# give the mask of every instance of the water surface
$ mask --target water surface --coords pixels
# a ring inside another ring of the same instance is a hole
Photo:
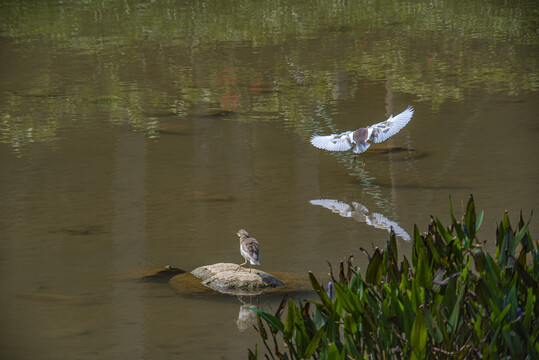
[[[492,244],[496,223],[507,209],[514,222],[522,209],[525,219],[539,203],[537,162],[539,125],[537,8],[533,0],[504,5],[497,2],[476,3],[379,1],[337,2],[170,2],[114,1],[103,3],[6,1],[1,5],[0,110],[1,298],[0,354],[3,358],[78,359],[241,358],[259,341],[253,329],[239,330],[236,322],[242,303],[237,297],[184,297],[165,283],[118,281],[118,277],[140,269],[168,264],[187,270],[214,262],[242,262],[235,233],[243,227],[260,241],[262,270],[327,275],[327,259],[335,265],[351,253],[359,266],[366,264],[359,247],[385,246],[388,231],[367,224],[360,215],[347,217],[310,202],[319,199],[331,199],[353,207],[355,203],[397,224],[411,236],[415,223],[425,232],[431,213],[448,223],[448,199],[451,195],[458,216],[470,193],[485,216],[479,238]],[[411,123],[390,140],[355,158],[351,153],[332,153],[313,148],[308,140],[313,133],[330,134],[380,122],[410,105],[416,109]],[[277,304],[258,299],[260,307],[272,310]],[[409,252],[410,242],[399,238],[403,253]],[[537,238],[538,222],[532,221],[532,237]]]

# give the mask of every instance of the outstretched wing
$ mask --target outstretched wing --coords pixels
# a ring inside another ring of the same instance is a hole
[[[369,126],[369,129],[373,131],[369,139],[370,140],[376,143],[378,143],[386,140],[400,131],[411,119],[413,115],[414,111],[413,106],[408,106],[406,110],[394,117],[390,116],[388,120]]]
[[[396,235],[401,237],[406,241],[410,241],[411,239],[409,234],[401,227],[395,222],[388,219],[383,215],[378,213],[372,213],[367,222],[368,224],[380,229],[384,229],[390,231],[392,227]]]
[[[314,135],[311,137],[310,141],[312,145],[318,148],[331,151],[344,151],[348,150],[352,148],[354,144],[352,138],[353,131],[349,131],[340,134],[336,134],[324,136]]]
[[[352,217],[353,209],[347,204],[343,202],[337,200],[331,199],[316,199],[314,200],[310,200],[310,204],[322,206],[330,210],[334,213],[338,213],[340,215],[344,217]]]

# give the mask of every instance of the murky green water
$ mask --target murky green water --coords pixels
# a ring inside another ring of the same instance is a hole
[[[451,194],[458,213],[472,192],[478,208],[486,211],[480,238],[493,242],[495,224],[507,209],[515,220],[521,209],[526,217],[539,203],[539,141],[538,10],[534,1],[503,2],[426,2],[378,1],[332,2],[167,1],[48,2],[4,1],[0,6],[1,21],[0,46],[0,247],[0,355],[7,359],[77,359],[244,358],[258,340],[254,330],[239,331],[236,321],[242,304],[237,298],[183,297],[166,284],[119,281],[117,275],[144,268],[169,264],[187,270],[214,262],[242,262],[235,232],[243,227],[260,241],[262,269],[326,275],[326,259],[334,263],[353,253],[359,265],[365,262],[358,248],[384,245],[389,233],[372,225],[373,212],[398,225],[410,236],[416,222],[424,232],[431,214],[448,221],[448,198]],[[373,124],[405,109],[410,104],[417,109],[411,123],[391,139],[355,159],[351,153],[330,153],[312,147],[308,140],[313,133],[327,134]],[[339,214],[309,201],[327,198],[369,209],[370,225],[359,212]],[[405,234],[399,240],[404,252],[410,249]],[[538,236],[539,223],[533,220],[532,235]]]

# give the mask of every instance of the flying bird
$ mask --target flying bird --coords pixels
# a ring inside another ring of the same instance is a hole
[[[383,142],[400,131],[412,118],[414,111],[413,106],[408,106],[404,111],[394,117],[392,115],[385,121],[369,126],[360,128],[354,131],[349,131],[339,134],[335,134],[323,136],[317,135],[313,135],[310,140],[311,144],[318,148],[331,151],[346,151],[353,148],[353,152],[359,154],[365,152],[371,144],[366,141],[377,143]]]
[[[249,272],[251,272],[251,265],[260,265],[259,258],[259,246],[258,241],[254,238],[250,237],[246,230],[242,229],[235,233],[239,236],[240,244],[240,251],[245,260],[245,262],[240,265],[237,270],[244,265],[250,262],[250,267]]]

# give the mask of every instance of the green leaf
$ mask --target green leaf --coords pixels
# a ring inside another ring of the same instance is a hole
[[[417,312],[415,318],[412,328],[411,337],[411,341],[413,353],[418,359],[423,359],[426,353],[427,332],[427,328],[424,315],[423,308],[419,308]]]
[[[281,319],[282,314],[287,302],[287,299],[288,295],[285,295],[281,301],[281,302],[275,313],[275,316],[280,319]]]
[[[420,286],[428,289],[432,289],[432,273],[431,273],[427,258],[426,249],[425,245],[422,242],[418,248],[418,261],[416,273],[416,278]]]
[[[533,290],[532,288],[528,288],[527,293],[527,298],[525,308],[525,313],[523,323],[525,329],[529,334],[531,331],[531,323],[533,312],[533,307],[535,300],[535,295],[533,294]]]
[[[277,330],[282,333],[284,333],[284,326],[280,319],[279,319],[273,315],[266,312],[257,308],[249,307],[245,308],[256,312],[257,313],[273,327]]]
[[[356,359],[363,359],[365,358],[357,347],[356,343],[350,334],[346,333],[344,334],[345,342],[345,348],[348,354],[349,358]]]
[[[289,297],[288,306],[288,311],[285,323],[284,332],[286,338],[291,338],[294,330],[294,320],[296,317],[295,311],[296,307],[294,301],[292,297]]]
[[[470,257],[469,256],[465,267],[461,273],[459,277],[459,282],[461,286],[465,286],[468,278],[469,270],[472,258]]]
[[[340,353],[338,348],[335,342],[334,342],[329,346],[328,353],[328,360],[339,360],[344,359],[344,350],[342,354]]]
[[[457,330],[457,326],[460,319],[461,302],[464,294],[465,287],[461,286],[459,293],[458,298],[455,304],[449,320],[449,324],[451,327],[451,332],[455,332]]]
[[[475,267],[476,270],[480,273],[481,273],[486,270],[486,258],[485,254],[483,250],[479,248],[471,249],[471,253],[474,259]]]
[[[306,348],[305,353],[305,358],[310,358],[316,349],[322,337],[323,334],[324,336],[325,331],[324,329],[320,329],[313,337]]]
[[[358,324],[352,316],[348,315],[346,315],[344,319],[344,328],[346,331],[347,332],[351,334],[356,334],[358,331]]]
[[[412,310],[416,312],[420,305],[422,305],[422,301],[418,284],[418,282],[415,278],[412,282],[412,286],[410,290],[411,294],[411,298]]]
[[[388,248],[390,249],[390,253],[392,257],[393,263],[397,264],[398,260],[398,251],[396,243],[396,239],[394,231],[391,231],[390,237],[389,244]]]
[[[257,320],[259,333],[262,338],[264,341],[265,342],[268,338],[267,332],[261,320],[261,318],[260,314],[257,314]]]
[[[515,237],[516,243],[521,243],[521,242],[524,238],[528,229],[529,224],[531,220],[531,218],[528,220],[523,227],[521,227],[519,231]]]
[[[507,295],[506,299],[507,303],[507,304],[511,305],[511,307],[509,313],[510,319],[508,320],[515,320],[518,316],[517,307],[518,309],[518,303],[516,290],[516,286],[513,286]]]
[[[445,245],[450,242],[452,241],[453,237],[444,227],[440,220],[436,217],[435,220],[437,227],[438,230],[442,236],[445,241]]]
[[[442,304],[446,307],[448,311],[454,309],[456,302],[457,289],[456,291],[457,282],[456,278],[451,275],[449,275],[449,281],[444,290],[443,295],[441,298],[442,300]]]
[[[377,248],[374,253],[367,267],[365,278],[366,282],[375,286],[380,284],[382,276],[382,255],[379,249]]]
[[[433,258],[436,266],[442,266],[444,265],[438,251],[434,245],[433,240],[431,235],[429,234],[424,240],[425,244],[432,255]]]
[[[248,351],[248,359],[251,360],[257,360],[258,358],[258,351],[256,343],[255,345],[255,349],[254,354],[249,348]]]
[[[423,308],[424,315],[427,328],[428,331],[431,337],[434,339],[435,343],[439,344],[443,341],[443,337],[438,325],[436,321],[432,316],[430,312],[427,308]]]
[[[334,286],[336,292],[337,298],[340,302],[345,310],[350,313],[357,313],[358,309],[355,309],[351,298],[355,296],[356,296],[346,285],[339,283],[335,283]]]
[[[340,322],[341,314],[340,314],[335,311],[331,312],[330,312],[326,328],[326,332],[328,341],[332,342],[336,341],[340,339]]]
[[[326,323],[326,320],[319,310],[318,311],[318,308],[313,317],[313,321],[316,330],[320,330]]]
[[[476,233],[478,232],[482,223],[484,215],[484,211],[481,211],[481,212],[477,218],[476,223]]]
[[[490,317],[494,320],[492,325],[491,326],[490,330],[494,332],[494,334],[491,341],[489,346],[489,350],[491,351],[496,348],[496,341],[497,343],[498,334],[501,329],[501,324],[505,316],[508,312],[511,306],[510,304],[507,304],[503,311],[502,311],[497,314],[493,312]]]
[[[507,305],[499,315],[497,315],[493,326],[493,329],[497,329],[500,326],[506,315],[509,311],[511,307],[511,304],[507,304]]]
[[[470,239],[474,239],[475,238],[476,226],[476,215],[474,202],[473,195],[470,195],[469,202],[468,200],[464,221],[465,219],[466,233],[468,234],[468,238]]]
[[[313,288],[322,302],[324,306],[328,311],[332,311],[333,309],[333,304],[331,300],[316,279],[313,274],[309,270],[309,279]]]
[[[451,197],[449,197],[449,201],[450,213],[453,224],[454,227],[457,234],[460,239],[464,239],[466,236],[463,231],[461,226],[454,216],[452,204]]]

